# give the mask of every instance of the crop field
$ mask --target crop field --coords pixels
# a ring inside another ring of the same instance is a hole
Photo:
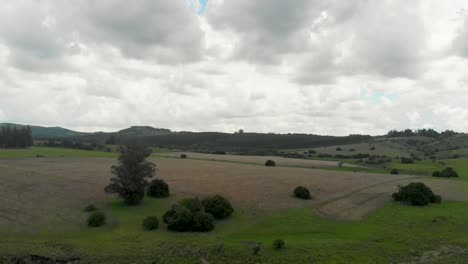
[[[199,153],[171,152],[171,153],[157,154],[163,157],[178,157],[182,154],[187,154],[189,159],[213,161],[221,161],[228,162],[245,164],[249,164],[264,165],[267,160],[274,160],[277,166],[296,167],[312,168],[325,167],[337,167],[339,162],[335,161],[314,160],[304,159],[300,159],[288,158],[273,156],[258,156],[224,155],[207,154]],[[342,166],[351,168],[360,166],[349,164],[343,164]]]
[[[0,256],[34,254],[59,258],[72,257],[81,259],[82,263],[142,263],[201,263],[201,258],[212,263],[312,263],[373,263],[378,260],[382,263],[407,260],[443,246],[468,246],[466,231],[468,219],[468,187],[455,180],[444,180],[406,175],[388,175],[321,170],[306,168],[257,166],[258,161],[263,163],[264,157],[247,160],[223,162],[206,160],[153,157],[153,161],[158,165],[158,175],[171,185],[171,196],[167,199],[146,199],[141,206],[126,208],[120,200],[104,194],[103,188],[109,182],[111,165],[115,164],[116,158],[46,158],[0,159],[0,251]],[[220,193],[230,199],[236,211],[232,218],[219,222],[215,231],[208,234],[185,233],[179,234],[166,231],[164,227],[154,232],[144,232],[141,227],[141,220],[148,215],[161,216],[175,201],[187,197],[210,195]],[[412,181],[423,181],[444,198],[444,203],[426,208],[413,208],[390,203],[390,195],[398,186]],[[86,214],[81,210],[91,202],[103,209],[109,217],[107,226],[91,230],[85,226]],[[308,201],[294,199],[290,192],[298,185],[304,185],[311,190],[315,199]],[[272,251],[271,242],[278,238],[287,240],[287,247],[283,252]],[[252,241],[261,243],[263,248],[260,256],[252,256],[249,245]],[[454,251],[440,259],[442,264],[445,257],[459,259],[466,251]],[[222,253],[214,253],[213,249],[221,244],[227,249]],[[441,236],[428,236],[427,228]],[[417,242],[422,236],[426,240],[424,246]],[[96,242],[101,248],[95,248]],[[284,162],[274,157],[280,163]]]

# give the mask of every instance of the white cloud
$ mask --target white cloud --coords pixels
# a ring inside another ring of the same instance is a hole
[[[0,11],[3,20],[0,27],[0,118],[15,122],[49,125],[59,125],[81,130],[113,130],[133,125],[149,125],[177,130],[218,131],[232,132],[242,128],[248,131],[273,132],[299,132],[340,135],[352,133],[384,133],[388,130],[433,126],[438,129],[468,130],[466,98],[468,94],[467,15],[467,2],[458,0],[449,3],[440,1],[331,1],[327,0],[299,1],[225,1],[209,1],[205,15],[199,16],[189,9],[184,0],[131,2],[119,0],[94,1],[86,0],[73,5],[57,0],[36,1],[22,0],[8,0]]]

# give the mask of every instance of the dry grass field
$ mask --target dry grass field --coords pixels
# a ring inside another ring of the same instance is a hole
[[[236,163],[254,164],[258,164],[263,165],[268,160],[274,160],[277,166],[301,167],[308,168],[337,167],[339,162],[335,161],[314,160],[300,159],[288,158],[276,156],[258,156],[224,155],[207,154],[199,153],[173,152],[171,153],[165,153],[161,156],[174,157],[178,157],[182,154],[187,154],[190,159],[195,159],[217,161],[224,161]],[[341,166],[348,167],[358,167],[360,166],[349,164],[344,164]]]
[[[396,186],[411,181],[424,181],[447,200],[468,201],[467,194],[453,181],[435,180],[406,175],[386,175],[319,170],[302,168],[278,167],[268,167],[245,164],[201,160],[162,158],[154,158],[159,170],[159,176],[169,183],[174,194],[167,202],[167,207],[175,200],[190,196],[204,196],[217,193],[221,193],[231,200],[235,208],[244,213],[250,215],[274,213],[285,209],[309,206],[327,217],[343,219],[360,219],[388,201],[392,192],[396,190]],[[0,229],[21,230],[57,230],[57,226],[67,229],[83,228],[84,221],[81,209],[89,203],[102,205],[112,198],[104,194],[103,189],[110,177],[109,169],[117,160],[105,158],[32,158],[0,160]],[[291,197],[292,190],[299,185],[308,186],[316,199],[304,201]],[[252,163],[265,159],[258,156]],[[243,161],[249,157],[238,157]]]

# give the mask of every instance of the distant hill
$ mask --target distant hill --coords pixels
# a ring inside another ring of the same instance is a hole
[[[171,130],[167,129],[158,128],[154,128],[149,126],[132,126],[132,127],[118,131],[116,135],[123,136],[151,136],[162,135],[166,135],[171,133]]]
[[[60,138],[74,137],[78,136],[82,136],[88,134],[88,133],[79,132],[67,129],[60,127],[52,127],[32,126],[31,124],[32,135],[34,139]],[[9,123],[0,123],[0,127],[6,126],[15,127],[23,127],[27,125],[25,125]]]

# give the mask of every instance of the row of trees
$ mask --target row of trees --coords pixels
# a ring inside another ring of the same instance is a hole
[[[33,141],[31,129],[29,126],[22,127],[12,126],[5,126],[0,128],[0,148],[23,148],[28,147],[33,145]]]
[[[392,130],[387,133],[388,138],[389,137],[402,137],[419,136],[423,136],[435,138],[444,138],[454,136],[458,134],[458,133],[451,130],[447,130],[440,133],[436,131],[433,129],[423,129],[415,130],[407,129],[402,131]]]

